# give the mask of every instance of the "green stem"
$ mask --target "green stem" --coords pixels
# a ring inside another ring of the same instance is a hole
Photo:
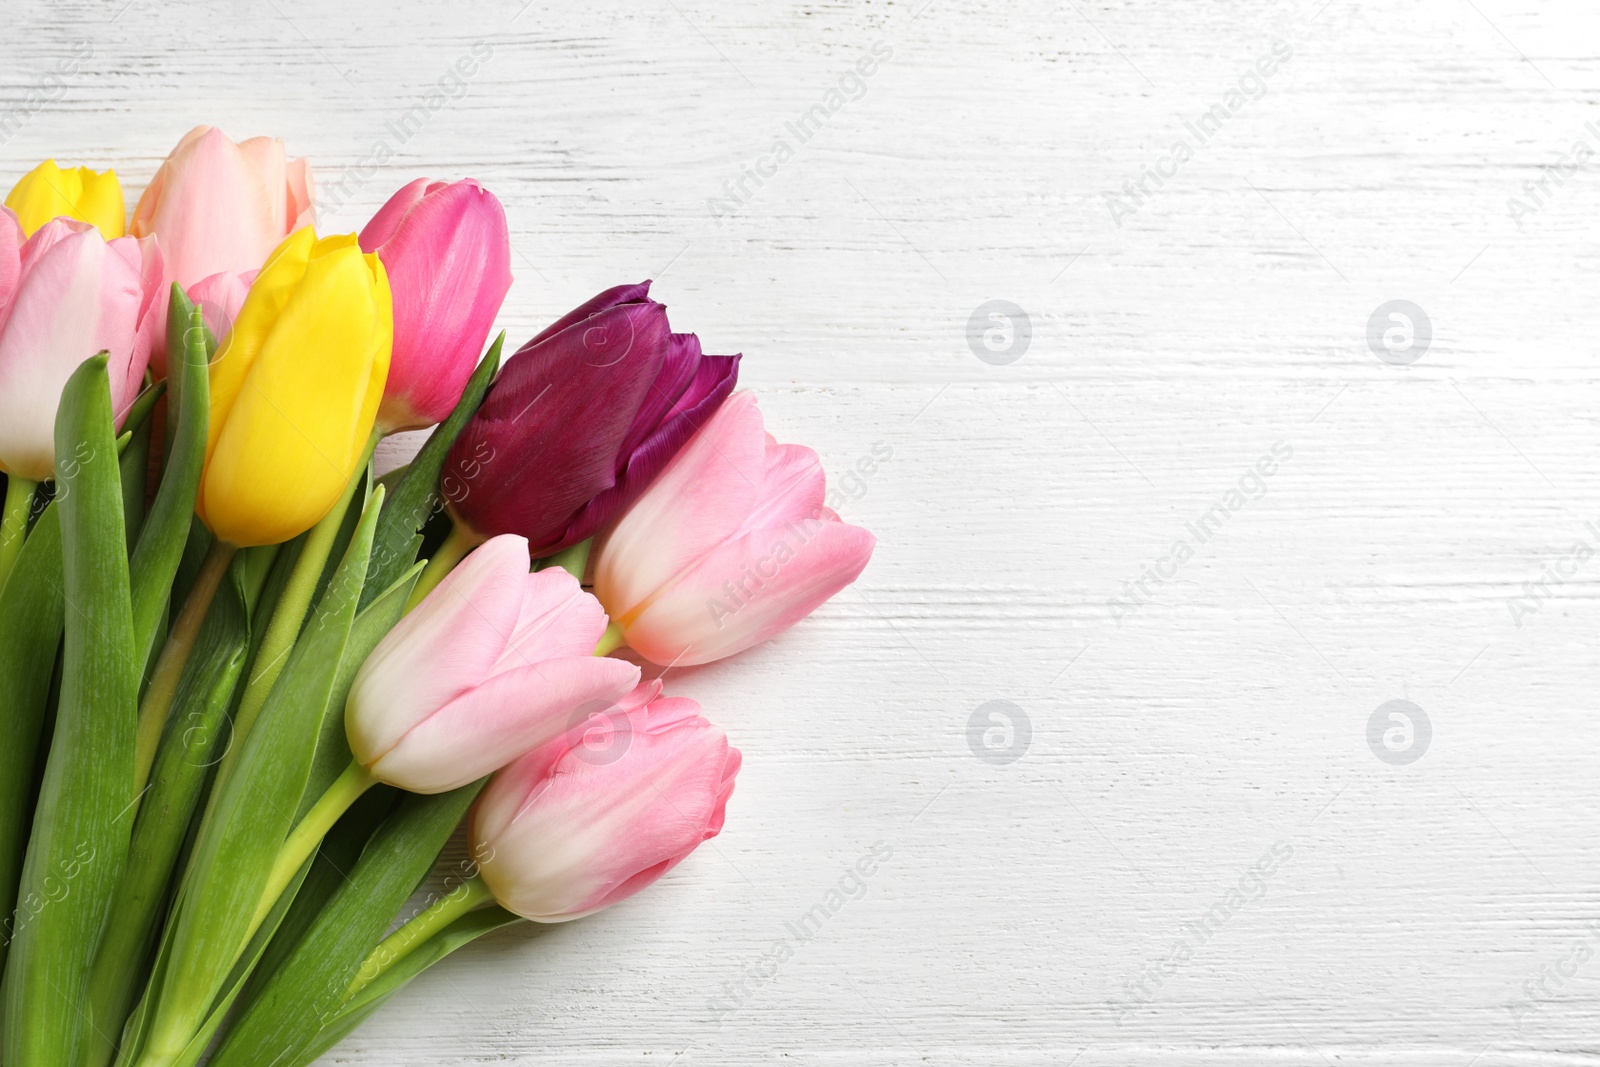
[[[236,551],[235,547],[219,540],[212,543],[159,656],[139,711],[135,753],[135,794],[143,791],[184,669],[192,652],[202,624]]]
[[[297,873],[345,811],[370,788],[377,784],[377,780],[358,762],[353,761],[318,800],[289,834],[279,852],[251,927],[251,937]]]
[[[225,774],[279,677],[298,638],[317,586],[356,490],[379,438],[375,430],[368,442],[363,460],[350,480],[340,500],[310,531],[275,608],[254,660],[233,725],[233,740],[220,773]]]
[[[593,541],[591,537],[543,560],[539,569],[547,569],[551,567],[560,567],[565,570],[581,583],[583,580]]]
[[[493,894],[480,876],[475,876],[438,899],[379,944],[365,959],[344,995],[345,1003],[425,942],[464,915],[494,900]]]
[[[626,637],[622,627],[614,620],[608,624],[593,652],[594,656],[605,656],[626,643]]]
[[[0,520],[0,588],[4,585],[26,538],[27,526],[37,482],[15,475],[7,475],[3,516]]]
[[[470,551],[486,539],[463,523],[458,522],[453,525],[449,534],[429,561],[414,587],[405,607],[406,613],[416,607]]]

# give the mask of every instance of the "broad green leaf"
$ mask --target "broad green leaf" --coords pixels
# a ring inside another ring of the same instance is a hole
[[[18,922],[5,982],[4,1060],[19,1067],[76,1067],[83,1050],[87,1021],[81,1009],[93,953],[129,849],[138,680],[121,497],[106,356],[102,353],[77,368],[63,390],[56,420],[57,503],[62,537],[65,614],[62,684],[57,716],[19,893]]]
[[[3,969],[14,926],[16,895],[33,815],[39,744],[50,703],[50,685],[63,626],[62,548],[57,506],[51,503],[39,517],[17,560],[12,574],[0,590],[0,733],[6,740],[0,744],[0,914],[6,917],[0,932],[0,969]]]
[[[175,697],[171,716],[158,749],[147,790],[137,810],[128,865],[114,899],[110,918],[95,960],[87,1009],[94,1024],[86,1067],[103,1067],[111,1061],[121,1029],[146,977],[157,931],[167,903],[169,887],[212,766],[221,758],[227,736],[227,717],[243,668],[249,644],[241,561],[237,561],[207,616]]]
[[[382,939],[395,914],[431,871],[443,846],[487,780],[431,797],[405,793],[302,939],[241,1018],[234,1023],[212,1062],[213,1067],[264,1067],[290,1059],[343,1011],[347,988],[370,952]]]
[[[435,429],[393,489],[375,535],[363,606],[388,587],[415,562],[422,543],[420,531],[431,515],[443,506],[441,476],[450,448],[480,404],[498,369],[505,336],[502,331],[468,381],[461,399],[448,418]]]
[[[366,572],[373,530],[382,504],[381,492],[372,498],[339,569],[261,710],[259,718],[215,783],[184,879],[182,904],[171,921],[175,927],[170,957],[150,1026],[146,1052],[157,1064],[178,1058],[200,1030],[252,934],[255,914],[307,783],[320,730],[330,702]]]

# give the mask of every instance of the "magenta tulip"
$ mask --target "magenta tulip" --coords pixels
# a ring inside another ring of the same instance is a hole
[[[687,698],[663,698],[658,680],[640,686],[603,715],[511,763],[493,779],[475,805],[469,823],[472,846],[482,879],[503,907],[526,918],[547,923],[567,921],[602,910],[649,886],[720,831],[742,757],[720,730],[699,715],[699,705]]]
[[[527,546],[521,538],[503,535],[477,548],[381,641],[358,671],[346,707],[346,733],[355,758],[377,779],[413,792],[437,793],[472,782],[569,729],[579,707],[611,704],[637,684],[640,669],[624,661],[591,655],[608,621],[597,601],[560,568],[529,574]]]
[[[767,435],[753,395],[743,392],[732,396],[691,440],[662,475],[596,546],[594,588],[636,652],[658,664],[697,665],[735,654],[773,636],[809,614],[858,576],[871,556],[876,539],[865,529],[843,523],[825,504],[825,477],[816,453],[802,446],[778,444]]]
[[[446,486],[453,518],[480,538],[507,532],[525,536],[536,559],[588,539],[636,499],[733,388],[740,356],[703,356],[696,335],[671,333],[664,306],[648,299],[649,282],[608,289],[548,327],[509,359],[482,406],[453,445],[446,471],[471,472],[456,489]]]
[[[13,295],[8,303],[0,297],[0,468],[17,477],[39,482],[54,477],[54,418],[64,384],[81,363],[102,350],[108,352],[112,400],[118,427],[140,389],[153,343],[164,327],[166,298],[161,253],[153,240],[127,237],[106,241],[92,225],[59,217],[43,225],[20,249]],[[0,253],[0,283],[8,271],[9,255]],[[16,224],[8,215],[0,230]],[[8,239],[0,234],[0,249]]]
[[[441,183],[419,178],[395,193],[359,234],[362,251],[378,253],[387,271],[394,298],[394,346],[379,423],[386,432],[425,427],[443,420],[456,405],[481,354],[495,316],[511,284],[509,237],[504,211],[498,200],[473,179]]]

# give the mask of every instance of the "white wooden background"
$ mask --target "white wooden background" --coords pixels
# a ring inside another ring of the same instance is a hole
[[[324,1062],[347,1064],[1069,1064],[1560,1064],[1600,1062],[1600,775],[1600,598],[1600,257],[1596,237],[1600,70],[1592,5],[1515,0],[1165,2],[1161,0],[565,3],[27,1],[6,4],[0,102],[14,110],[83,41],[93,53],[0,147],[6,184],[41,157],[118,167],[133,196],[191,124],[282,136],[343,199],[322,209],[324,230],[350,230],[413,175],[480,177],[505,201],[518,254],[503,320],[514,342],[605,285],[643,278],[711,351],[740,351],[774,433],[814,445],[837,476],[884,444],[894,452],[840,509],[881,538],[863,581],[788,636],[735,660],[668,678],[727,728],[747,757],[724,834],[649,893],[588,922],[496,934],[429,973]],[[708,206],[882,41],[893,56],[727,218]],[[774,971],[775,943],[878,841],[893,854],[846,905]],[[1406,766],[1381,761],[1367,743],[1368,717],[1394,699],[1413,701],[1432,726],[1427,751]],[[1174,575],[1167,553],[1278,442],[1293,454]],[[1366,339],[1369,316],[1397,298],[1425,309],[1434,337],[1409,365],[1380,361]],[[1020,307],[1032,340],[1013,362],[968,339],[969,316],[991,299]],[[409,137],[392,126],[481,41],[494,53]],[[1119,219],[1105,196],[1171,159],[1185,137],[1194,156]],[[1242,880],[1252,895],[1184,960],[1175,947]],[[1008,701],[1028,727],[969,738],[969,718],[988,701]],[[1202,145],[1185,128],[1242,82],[1254,91]],[[1108,602],[1159,561],[1169,576],[1121,616]],[[1247,77],[1277,37],[1291,54],[1258,82]],[[1263,880],[1248,873],[1275,845],[1291,854]]]

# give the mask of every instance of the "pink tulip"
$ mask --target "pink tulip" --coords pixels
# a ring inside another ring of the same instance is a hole
[[[503,208],[497,199],[473,179],[441,183],[419,178],[395,193],[359,234],[362,251],[377,251],[387,271],[394,298],[394,344],[379,424],[388,432],[425,427],[443,420],[454,409],[484,348],[490,328],[511,283],[509,237]]]
[[[188,288],[203,279],[221,272],[237,273],[260,268],[268,256],[288,234],[312,222],[313,182],[305,159],[288,160],[282,141],[259,136],[236,144],[215,127],[199,126],[187,133],[163,163],[137,203],[129,229],[131,236],[159,236],[170,279]]]
[[[730,656],[778,634],[807,615],[856,578],[869,560],[876,539],[865,529],[846,524],[824,504],[825,478],[816,453],[802,446],[777,444],[766,432],[753,395],[737,392],[701,427],[662,474],[596,547],[595,593],[623,630],[630,647],[659,664],[694,665]]]
[[[140,389],[153,342],[164,327],[166,298],[161,253],[154,240],[123,237],[107,242],[92,225],[61,217],[44,224],[21,248],[14,296],[6,308],[0,299],[0,469],[35,482],[54,477],[54,419],[63,385],[80,364],[103,349],[108,352],[112,400],[118,427]],[[8,269],[0,264],[0,281]],[[0,235],[0,249],[8,242]]]
[[[605,909],[653,883],[721,830],[741,758],[720,730],[699,715],[700,706],[687,698],[661,698],[659,680],[641,685],[589,727],[581,727],[528,753],[495,776],[474,806],[468,827],[481,876],[501,906],[527,919],[549,923],[567,921]]]
[[[557,568],[529,574],[526,539],[508,534],[489,540],[470,554],[380,642],[358,671],[346,707],[346,733],[355,758],[380,780],[420,794],[441,792],[472,782],[569,729],[580,706],[606,706],[628,692],[638,682],[639,668],[626,662],[591,655],[608,621],[601,607],[569,573]]]
[[[241,272],[224,272],[208,276],[187,288],[187,297],[201,309],[205,324],[219,343],[225,338],[238,314],[258,271],[252,269]]]
[[[17,216],[8,208],[0,207],[0,326],[4,322],[16,293],[21,275],[21,250],[25,239]]]

